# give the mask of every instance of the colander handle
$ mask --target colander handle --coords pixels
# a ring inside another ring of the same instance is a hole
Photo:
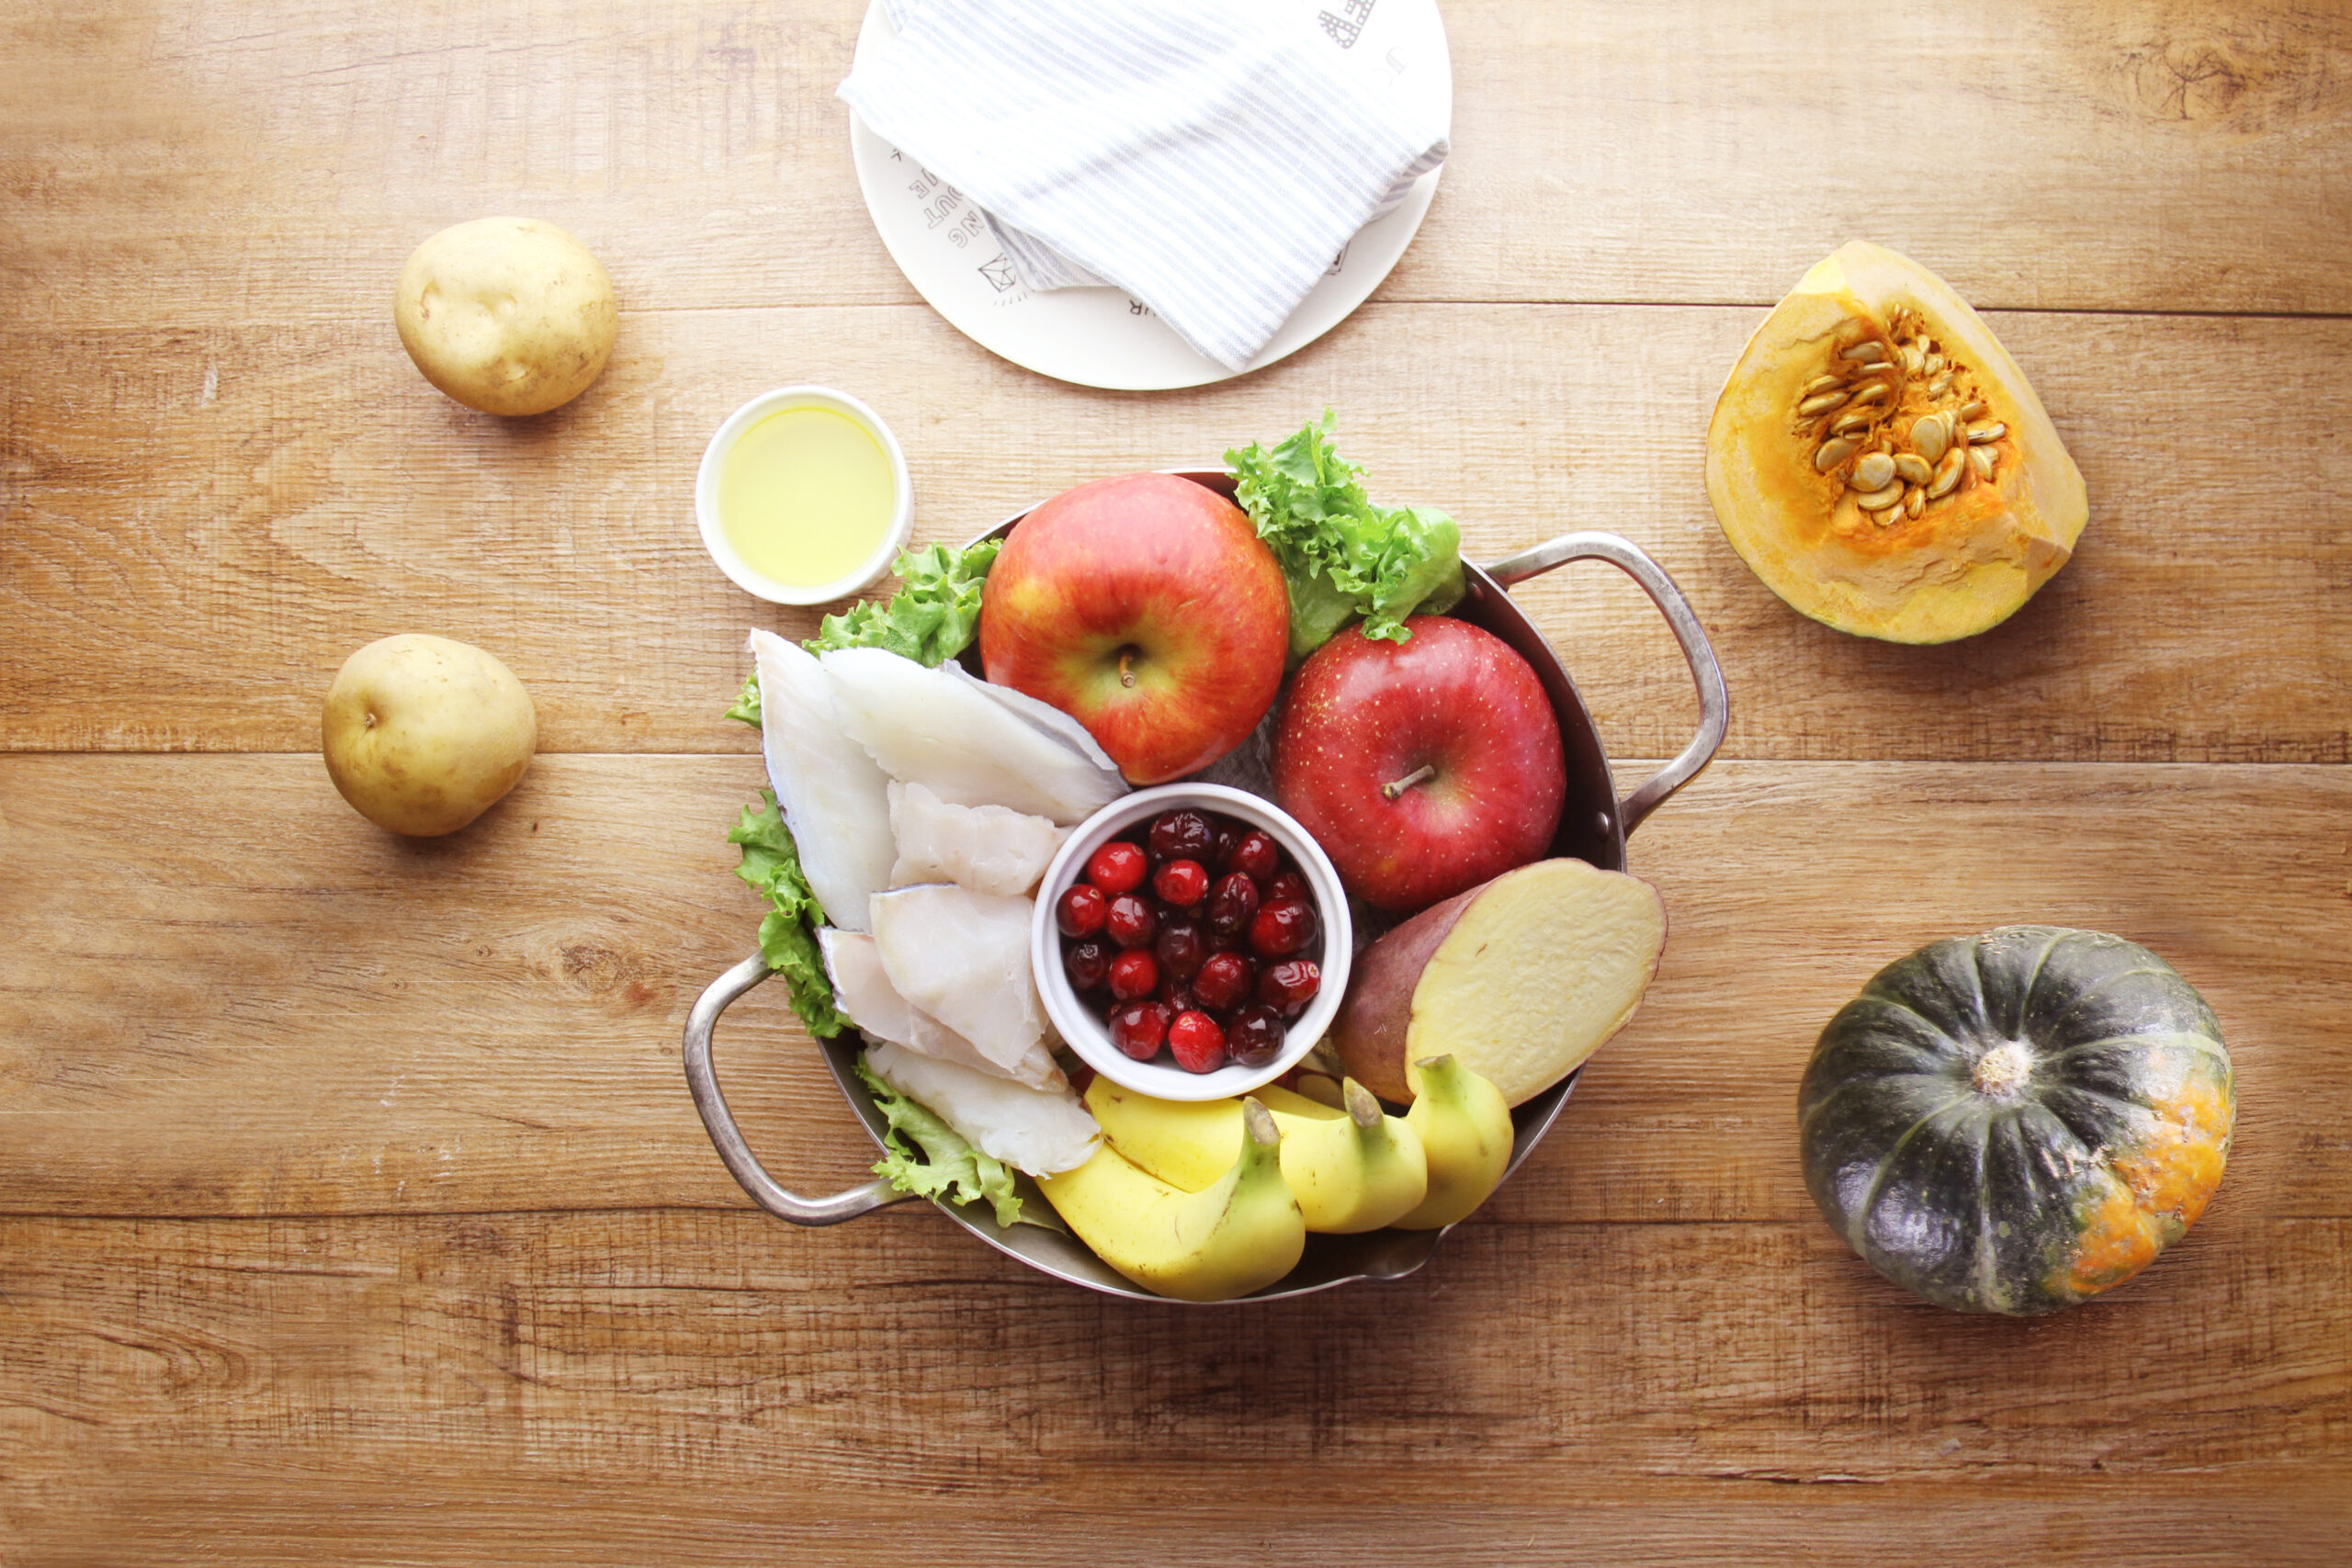
[[[1697,686],[1702,711],[1697,735],[1675,759],[1618,804],[1623,830],[1629,836],[1648,815],[1707,765],[1726,736],[1729,716],[1728,692],[1718,660],[1692,606],[1667,572],[1641,548],[1623,537],[1604,532],[1588,531],[1564,535],[1484,567],[1485,571],[1506,590],[1574,560],[1596,558],[1611,562],[1633,578],[1657,604],[1675,636]]]
[[[691,1011],[684,1034],[684,1058],[689,1088],[701,1119],[726,1168],[754,1201],[768,1212],[803,1226],[827,1225],[852,1219],[910,1197],[883,1177],[824,1198],[806,1199],[786,1189],[768,1173],[749,1148],[717,1082],[712,1057],[714,1030],[720,1013],[772,974],[763,954],[755,953],[715,979],[697,999]]]

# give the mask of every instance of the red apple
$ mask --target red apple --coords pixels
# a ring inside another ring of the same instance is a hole
[[[1142,473],[1090,482],[1043,503],[1014,526],[985,582],[978,638],[987,679],[1042,700],[1079,719],[1133,784],[1160,784],[1204,768],[1245,739],[1272,704],[1283,676],[1288,636],[1288,592],[1279,566],[1238,506],[1208,489],[1173,475]]]
[[[1325,848],[1349,891],[1379,909],[1400,914],[1418,910],[1547,854],[1563,809],[1566,773],[1558,723],[1535,670],[1498,637],[1467,623],[1445,616],[1412,616],[1404,624],[1412,636],[1402,643],[1367,638],[1357,626],[1340,632],[1306,660],[1295,680],[1277,737],[1274,758],[1275,797]]]

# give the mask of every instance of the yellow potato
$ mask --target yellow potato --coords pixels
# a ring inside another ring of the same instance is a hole
[[[565,231],[541,220],[502,217],[476,220],[444,230],[424,242],[408,259],[396,288],[395,325],[411,357],[433,386],[469,407],[504,417],[537,414],[569,401],[593,382],[607,362],[616,333],[616,305],[610,279],[594,254]]]
[[[334,678],[323,708],[322,735],[324,761],[338,790],[354,807],[376,824],[406,836],[435,836],[452,832],[469,824],[511,790],[526,773],[537,745],[536,714],[528,694],[503,661],[479,648],[432,635],[406,634],[382,638],[353,653]]]

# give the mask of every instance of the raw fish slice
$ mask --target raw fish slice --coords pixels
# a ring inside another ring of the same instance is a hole
[[[870,900],[870,924],[885,971],[899,995],[969,1041],[990,1062],[1008,1073],[1043,1038],[1044,1018],[1030,964],[1031,899],[978,894],[950,883],[877,893]]]
[[[888,886],[897,850],[889,821],[887,775],[840,724],[831,679],[808,651],[768,631],[753,630],[749,636],[757,664],[761,694],[764,761],[808,883],[831,924],[855,932],[867,930],[869,896]]]
[[[1125,791],[1116,773],[1106,773],[1078,749],[987,696],[965,671],[926,667],[882,649],[856,648],[827,651],[820,661],[833,681],[840,724],[895,779],[926,784],[943,800],[969,807],[994,805],[1073,826]]]
[[[967,1040],[904,999],[889,983],[873,937],[824,927],[817,934],[839,1006],[869,1041],[894,1043],[933,1059],[956,1063],[995,1076],[1008,1076]],[[1017,1063],[1009,1076],[1035,1089],[1060,1088],[1068,1083],[1042,1039]]]
[[[874,1043],[865,1055],[869,1068],[891,1088],[927,1107],[978,1149],[1012,1167],[1037,1178],[1076,1168],[1092,1156],[1100,1143],[1099,1126],[1067,1084],[1056,1089],[1039,1089],[915,1054],[896,1043]]]
[[[893,887],[951,880],[977,892],[1010,897],[1026,894],[1035,886],[1071,829],[1058,827],[1046,818],[1024,815],[998,806],[967,807],[944,802],[924,784],[891,782],[888,787],[889,812],[899,853],[889,877]]]
[[[1018,689],[982,680],[952,660],[939,667],[968,682],[973,687],[1039,728],[1072,745],[1125,793],[1127,787],[1115,763],[1077,718]]]

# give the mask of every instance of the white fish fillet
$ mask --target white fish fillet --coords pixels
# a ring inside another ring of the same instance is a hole
[[[994,805],[1070,827],[1125,792],[1125,784],[1073,746],[986,694],[981,685],[959,670],[928,668],[883,649],[858,648],[827,651],[819,660],[834,683],[835,705],[842,727],[895,779],[926,785],[944,800],[969,807]]]
[[[797,849],[803,873],[831,923],[851,931],[866,931],[869,896],[888,886],[897,851],[889,819],[888,778],[870,754],[844,730],[840,721],[832,681],[814,655],[771,632],[752,630],[749,637],[758,664],[764,758],[771,782]]]
[[[1091,1156],[1100,1143],[1099,1126],[1067,1084],[1057,1089],[1039,1089],[915,1054],[902,1046],[887,1043],[871,1045],[865,1057],[870,1069],[893,1089],[927,1107],[979,1150],[1012,1168],[1040,1177],[1075,1168]]]
[[[939,667],[970,683],[974,688],[1048,733],[1068,741],[1108,777],[1119,783],[1122,794],[1126,786],[1115,762],[1111,759],[1082,724],[1070,715],[1017,689],[982,680],[951,660]]]
[[[893,1043],[936,1060],[956,1063],[993,1076],[1007,1076],[1034,1089],[1066,1088],[1067,1081],[1042,1038],[1008,1071],[989,1061],[975,1045],[902,998],[888,980],[874,937],[825,927],[816,932],[838,1003],[853,1022],[870,1041]]]
[[[889,813],[899,853],[889,876],[892,887],[951,880],[977,892],[1010,897],[1024,895],[1033,889],[1070,831],[1042,817],[1026,815],[996,806],[968,807],[943,801],[924,784],[891,782],[888,786]]]
[[[953,883],[880,892],[869,899],[870,925],[885,971],[899,995],[970,1042],[991,1063],[1009,1073],[1044,1036],[1044,1016],[1030,964],[1031,899],[974,893]]]

